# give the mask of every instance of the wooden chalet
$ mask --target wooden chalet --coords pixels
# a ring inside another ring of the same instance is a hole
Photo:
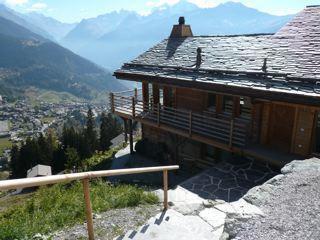
[[[183,16],[179,20],[179,24],[174,26],[170,36],[131,62],[124,65],[113,74],[118,78],[142,83],[142,90],[111,94],[111,106],[114,113],[128,121],[130,128],[133,120],[142,123],[143,137],[157,143],[164,143],[178,162],[192,160],[202,165],[213,165],[216,159],[227,153],[239,154],[281,165],[296,159],[301,159],[320,154],[320,6],[311,6],[306,8],[275,34],[243,35],[239,36],[194,36],[190,26],[186,25]]]

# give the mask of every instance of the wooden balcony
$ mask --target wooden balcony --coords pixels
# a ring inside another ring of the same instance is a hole
[[[131,91],[132,95],[128,95],[128,92],[115,94],[110,94],[111,111],[117,115],[127,119],[132,119],[141,123],[161,129],[172,133],[217,147],[228,151],[237,152],[241,152],[246,145],[246,138],[249,126],[249,121],[238,118],[215,117],[215,115],[208,112],[198,113],[164,106],[159,103],[157,104],[143,102],[140,98],[138,91]]]

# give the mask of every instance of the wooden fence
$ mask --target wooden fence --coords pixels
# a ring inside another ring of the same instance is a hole
[[[86,210],[87,227],[89,240],[94,240],[93,219],[91,202],[90,197],[89,180],[96,178],[114,176],[134,174],[138,174],[154,172],[163,172],[164,205],[164,209],[168,209],[168,171],[180,169],[178,165],[174,166],[153,167],[141,168],[123,169],[117,170],[111,170],[88,172],[78,173],[58,175],[43,177],[30,178],[11,180],[0,181],[0,191],[2,191],[32,187],[36,187],[46,185],[68,182],[77,180],[81,180],[83,184],[84,197]]]
[[[222,118],[216,117],[208,112],[198,113],[170,107],[167,107],[160,104],[155,104],[151,102],[147,103],[137,99],[134,96],[130,97],[119,94],[111,94],[111,108],[114,113],[137,120],[148,120],[159,125],[166,125],[186,132],[190,137],[194,134],[197,134],[207,138],[213,139],[227,145],[231,148],[234,146],[239,147],[244,147],[246,144],[246,140],[249,123],[246,120],[237,118]]]

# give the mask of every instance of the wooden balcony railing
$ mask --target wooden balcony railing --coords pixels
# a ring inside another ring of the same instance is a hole
[[[231,119],[221,118],[215,117],[211,114],[207,112],[203,112],[202,114],[175,108],[164,106],[160,104],[147,103],[137,99],[134,96],[130,97],[117,94],[111,94],[111,106],[112,112],[121,116],[134,119],[138,121],[148,121],[159,126],[169,126],[182,131],[186,134],[191,137],[195,134],[215,140],[225,145],[229,146],[229,148],[236,147],[244,147],[246,143],[247,132],[249,123],[245,120],[237,118]]]
[[[86,214],[88,235],[89,240],[94,240],[93,220],[92,209],[91,205],[89,183],[90,179],[113,176],[136,174],[155,172],[163,172],[164,208],[167,209],[168,207],[168,171],[173,170],[179,169],[179,166],[164,166],[162,167],[133,168],[131,169],[109,170],[103,171],[88,172],[68,174],[58,175],[43,177],[28,178],[22,179],[0,181],[0,191],[4,191],[16,189],[21,189],[31,187],[35,187],[60,183],[68,182],[76,180],[82,180],[83,184],[84,197],[86,210]]]

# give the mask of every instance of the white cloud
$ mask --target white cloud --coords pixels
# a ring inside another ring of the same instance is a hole
[[[41,11],[45,9],[47,9],[47,7],[48,7],[46,3],[36,3],[32,5],[28,10],[29,11]]]
[[[159,7],[166,4],[171,5],[177,4],[180,0],[159,0],[157,1],[149,1],[145,4],[149,7]]]
[[[29,2],[27,1],[29,0],[5,0],[4,3],[10,6],[14,6],[23,5]]]

